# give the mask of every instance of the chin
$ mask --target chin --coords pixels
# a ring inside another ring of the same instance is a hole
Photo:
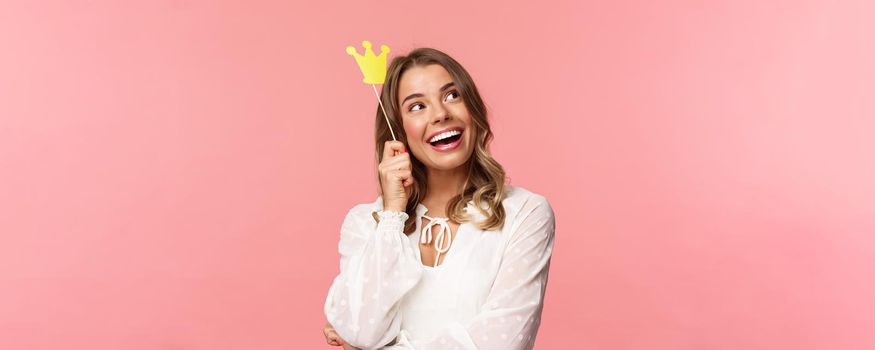
[[[447,155],[440,158],[439,162],[436,161],[434,165],[436,169],[445,170],[451,170],[466,165],[472,155],[472,153],[468,148],[461,148],[457,150],[458,152],[451,155]]]

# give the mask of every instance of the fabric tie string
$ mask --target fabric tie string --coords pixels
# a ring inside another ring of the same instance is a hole
[[[448,223],[449,218],[434,218],[424,215],[422,216],[430,220],[429,224],[423,229],[420,242],[423,244],[428,244],[432,243],[432,238],[434,238],[434,246],[437,251],[433,267],[437,267],[440,255],[447,252],[449,250],[452,243],[452,238],[451,229]],[[440,229],[434,237],[432,235],[432,227],[435,225],[439,225]]]

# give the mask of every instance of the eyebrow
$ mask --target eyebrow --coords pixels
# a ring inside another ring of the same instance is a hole
[[[423,97],[424,95],[420,93],[415,93],[410,95],[403,99],[404,100],[400,103],[403,105],[406,101],[410,99],[419,97]],[[455,85],[455,83],[453,82],[449,82],[441,87],[440,90],[441,92]]]

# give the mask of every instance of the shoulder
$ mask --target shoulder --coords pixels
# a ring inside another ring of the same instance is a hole
[[[548,199],[543,195],[519,186],[513,186],[506,191],[507,196],[503,204],[505,207],[508,226],[512,237],[522,226],[528,228],[543,225],[553,225],[555,221],[553,209]]]
[[[514,216],[525,215],[526,211],[537,210],[542,215],[553,216],[553,212],[552,207],[548,199],[543,195],[520,186],[512,186],[508,185],[505,189],[505,197],[502,203],[509,215],[512,211]]]

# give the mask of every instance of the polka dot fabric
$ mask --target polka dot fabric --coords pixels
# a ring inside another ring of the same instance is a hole
[[[523,188],[507,186],[503,203],[506,213],[505,225],[501,230],[482,231],[467,223],[461,225],[456,240],[441,265],[434,269],[422,265],[418,248],[419,231],[407,236],[402,232],[407,213],[383,211],[380,197],[373,203],[359,204],[349,211],[342,225],[339,247],[340,257],[340,272],[331,285],[325,304],[325,315],[340,336],[351,345],[364,349],[532,349],[540,322],[555,234],[555,214],[546,198]],[[420,205],[416,215],[422,215],[428,210]],[[374,210],[380,222],[373,219]]]

